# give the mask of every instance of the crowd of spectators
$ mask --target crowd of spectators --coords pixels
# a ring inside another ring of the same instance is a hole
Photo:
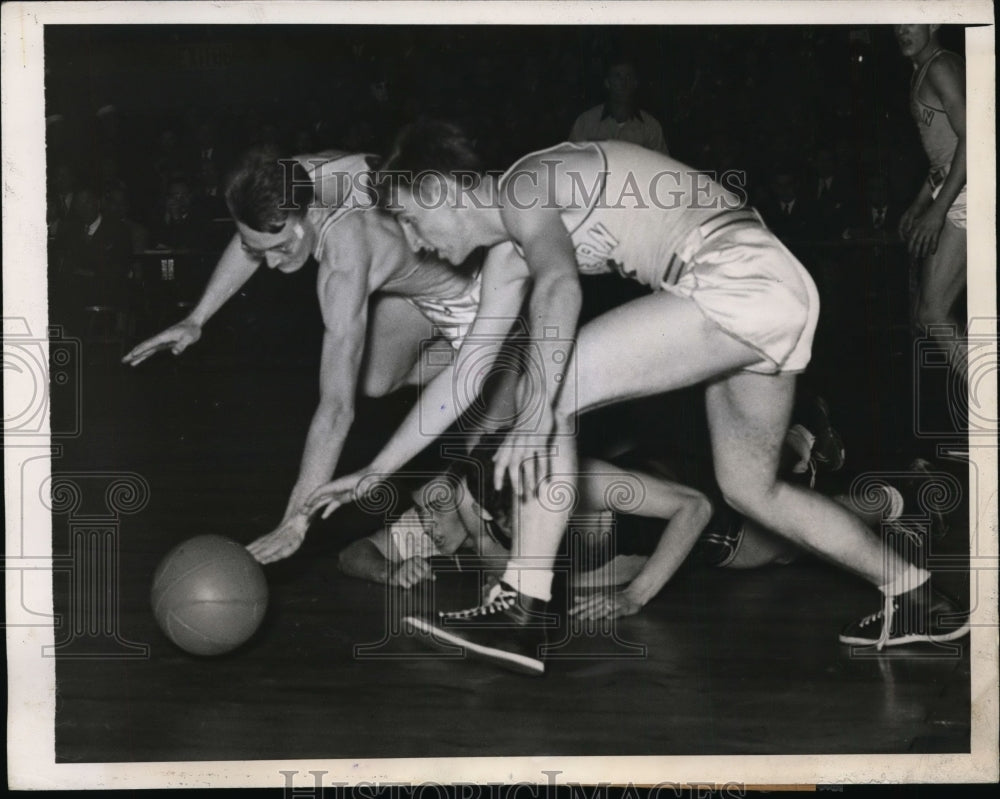
[[[742,173],[748,200],[793,250],[812,244],[874,239],[891,242],[905,200],[914,194],[925,168],[906,105],[907,73],[888,28],[751,28],[645,29],[630,38],[601,29],[489,33],[480,29],[392,29],[360,35],[318,74],[310,62],[276,64],[271,83],[240,92],[241,64],[229,65],[230,93],[206,92],[196,79],[181,87],[168,64],[160,79],[172,82],[170,101],[155,105],[127,96],[104,96],[90,85],[86,101],[64,101],[80,71],[53,46],[47,56],[47,174],[50,269],[54,282],[77,301],[122,303],[129,285],[165,276],[141,272],[143,252],[217,251],[229,232],[220,184],[232,159],[250,145],[275,144],[291,154],[326,149],[381,152],[400,125],[421,115],[449,117],[474,130],[494,166],[501,169],[523,154],[571,138],[586,138],[585,127],[658,130],[648,144],[702,171]],[[615,83],[630,87],[634,109],[622,120],[613,93]]]

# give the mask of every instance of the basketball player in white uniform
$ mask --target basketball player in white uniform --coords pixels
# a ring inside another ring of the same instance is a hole
[[[966,356],[962,338],[964,328],[953,315],[953,307],[966,284],[967,254],[965,64],[959,56],[941,48],[937,37],[938,25],[896,25],[894,31],[902,53],[913,62],[914,69],[910,92],[910,107],[930,164],[928,176],[916,198],[900,219],[900,233],[912,256],[923,264],[914,311],[914,320],[919,329],[934,335],[948,354],[950,365],[964,377]]]
[[[264,563],[296,550],[305,536],[309,518],[298,511],[311,492],[332,475],[353,420],[356,390],[360,387],[367,395],[382,395],[430,373],[431,364],[417,365],[420,343],[440,334],[457,347],[475,316],[479,301],[480,278],[477,270],[464,270],[430,257],[419,257],[410,250],[395,221],[376,207],[369,166],[364,155],[331,152],[283,160],[271,149],[250,151],[227,181],[226,197],[237,228],[198,303],[186,319],[135,347],[123,360],[134,366],[164,348],[178,355],[200,338],[202,326],[263,264],[288,274],[301,268],[312,254],[319,263],[317,290],[325,326],[320,377],[320,400],[310,426],[297,479],[278,529],[250,544],[249,551]],[[379,295],[369,322],[369,300],[376,291]]]
[[[553,563],[572,503],[556,503],[559,483],[573,484],[577,463],[571,423],[573,415],[608,404],[704,383],[716,478],[730,507],[811,552],[827,557],[882,589],[883,609],[843,630],[841,641],[879,646],[962,636],[968,629],[964,620],[942,627],[941,610],[955,614],[956,605],[930,586],[930,573],[890,553],[861,521],[824,496],[777,480],[778,459],[792,407],[796,373],[806,368],[819,310],[816,290],[806,271],[735,194],[673,159],[623,142],[564,144],[524,158],[501,177],[484,174],[470,185],[468,172],[477,162],[474,148],[461,131],[446,123],[424,122],[404,130],[383,170],[396,181],[395,210],[413,249],[431,250],[458,264],[477,246],[511,249],[524,254],[519,269],[532,278],[528,321],[545,381],[537,391],[527,379],[519,387],[520,423],[497,455],[497,483],[506,469],[524,501],[516,510],[514,548],[503,580],[483,606],[436,618],[407,618],[409,626],[511,668],[534,674],[543,673],[544,630],[531,622],[550,600]],[[370,472],[394,472],[429,442],[417,411],[408,418],[369,468],[326,485],[313,496],[310,506],[330,509],[354,497]],[[651,287],[652,293],[614,309],[575,331],[580,304],[579,272],[616,270]],[[421,399],[430,408],[456,397],[448,417],[463,412],[464,398],[450,389],[464,360],[459,359],[430,383]],[[575,353],[567,360],[565,340],[575,336]],[[574,390],[561,390],[564,378]]]

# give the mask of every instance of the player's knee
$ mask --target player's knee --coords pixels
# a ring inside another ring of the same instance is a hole
[[[712,517],[714,512],[714,508],[708,497],[701,493],[693,490],[691,495],[685,503],[693,523],[700,527],[706,526]]]
[[[733,510],[742,515],[753,518],[759,518],[772,501],[777,487],[775,480],[755,479],[747,479],[747,475],[727,475],[719,474],[717,479],[725,501]]]

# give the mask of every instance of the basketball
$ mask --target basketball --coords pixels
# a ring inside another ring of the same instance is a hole
[[[265,614],[268,598],[267,584],[261,567],[243,546],[232,540],[216,535],[202,535],[183,542],[168,553],[155,572],[151,594],[152,608],[158,624],[172,642],[191,654],[211,656],[229,652],[248,640],[258,628]]]

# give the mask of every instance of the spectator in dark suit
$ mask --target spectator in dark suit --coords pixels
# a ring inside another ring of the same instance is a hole
[[[811,211],[808,200],[804,199],[799,190],[799,181],[792,170],[780,170],[773,174],[771,185],[771,196],[762,205],[760,210],[768,227],[791,249],[809,236],[810,230]]]
[[[194,206],[194,195],[187,178],[176,176],[169,181],[163,207],[153,227],[152,238],[154,246],[172,249],[194,249],[200,246],[205,224],[199,219]]]
[[[170,180],[176,175],[185,171],[189,164],[177,134],[172,128],[166,128],[160,132],[156,149],[153,154],[152,163],[154,171],[160,183],[160,191],[165,190]]]
[[[203,222],[210,222],[217,219],[224,219],[229,222],[229,214],[220,185],[220,177],[215,163],[211,161],[202,161],[200,168],[199,176],[192,203],[196,218]],[[299,152],[312,152],[308,148]]]
[[[84,333],[82,322],[84,309],[89,306],[110,306],[123,310],[127,295],[128,276],[131,263],[131,244],[129,232],[121,222],[109,215],[103,214],[100,198],[94,189],[86,187],[76,190],[73,201],[72,215],[60,229],[59,258],[54,270],[53,303],[69,325]]]
[[[875,174],[866,179],[863,202],[854,210],[848,226],[844,231],[843,239],[865,239],[885,242],[898,240],[897,227],[902,210],[891,202],[888,182],[883,175]]]
[[[127,231],[131,245],[131,253],[136,256],[148,247],[148,232],[145,226],[134,220],[131,215],[127,192],[123,187],[114,187],[104,193],[101,206],[103,215],[109,219],[121,224]]]
[[[74,197],[76,190],[76,176],[74,171],[68,163],[57,163],[52,171],[52,175],[47,194],[47,211],[48,233],[50,241],[58,239],[60,235],[60,228],[71,214]]]
[[[852,193],[844,176],[839,172],[834,151],[828,147],[821,147],[816,152],[814,165],[815,173],[807,188],[806,194],[810,204],[811,218],[810,222],[811,234],[818,239],[839,238],[844,230]]]
[[[196,137],[197,162],[202,165],[208,163],[214,165],[218,170],[218,166],[222,161],[222,154],[219,147],[216,126],[211,120],[203,120],[197,124]]]

